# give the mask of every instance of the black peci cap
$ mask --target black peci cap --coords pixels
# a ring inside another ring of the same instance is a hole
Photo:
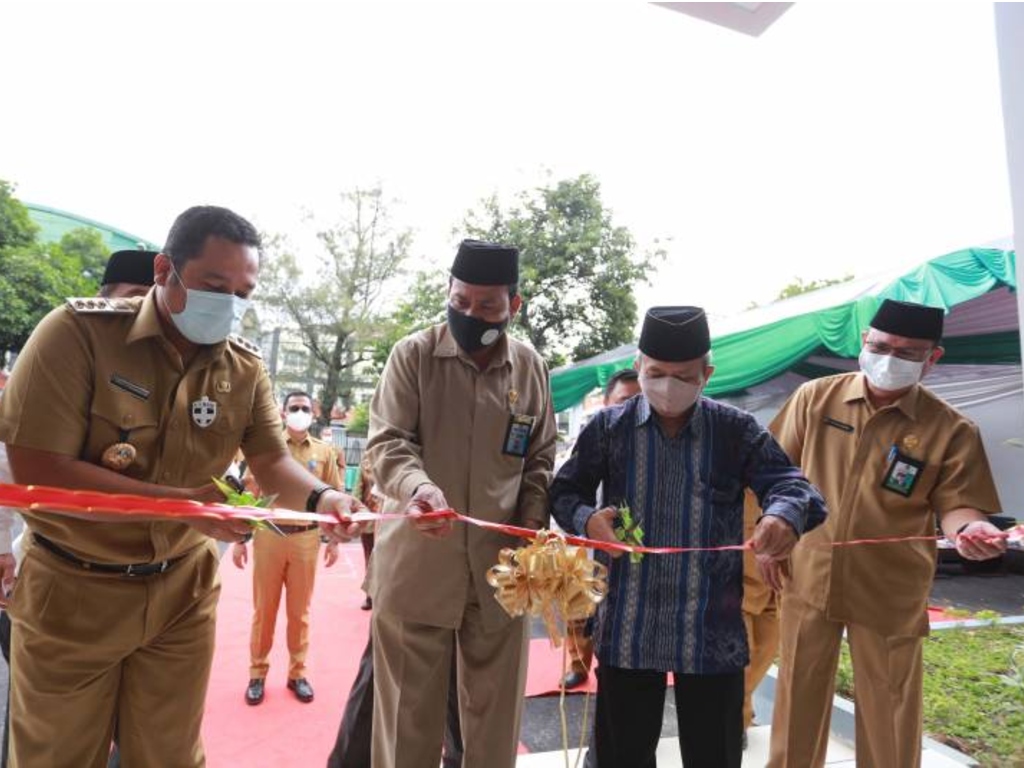
[[[927,306],[915,303],[884,299],[869,326],[877,330],[907,338],[924,339],[936,342],[940,341],[943,334],[944,312],[942,308]]]
[[[688,306],[651,307],[647,312],[644,320],[639,343],[639,350],[648,357],[665,362],[681,362],[703,357],[710,349],[710,334],[704,310],[698,307]]]
[[[461,242],[451,270],[451,276],[466,283],[477,285],[516,285],[519,281],[519,250],[513,246],[468,239]]]

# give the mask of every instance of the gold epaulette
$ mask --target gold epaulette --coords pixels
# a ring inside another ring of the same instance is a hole
[[[228,341],[245,352],[257,358],[262,359],[262,352],[259,346],[243,336],[236,334],[232,334],[228,336]]]
[[[123,298],[81,297],[79,298],[66,298],[66,304],[71,311],[82,314],[88,313],[95,314],[101,313],[116,314],[133,314],[137,312],[141,302]]]

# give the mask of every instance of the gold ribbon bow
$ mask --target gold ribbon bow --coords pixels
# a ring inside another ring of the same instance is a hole
[[[607,568],[602,564],[589,559],[585,548],[569,546],[561,536],[542,529],[529,545],[515,550],[508,548],[500,550],[498,564],[491,567],[487,574],[487,583],[496,589],[495,597],[509,615],[513,617],[524,615],[541,616],[554,646],[558,647],[565,636],[565,622],[585,619],[593,615],[597,605],[607,595]]]

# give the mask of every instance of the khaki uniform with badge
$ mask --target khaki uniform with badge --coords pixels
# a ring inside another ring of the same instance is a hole
[[[214,640],[214,615],[219,592],[217,551],[213,541],[187,524],[175,522],[95,522],[37,511],[24,515],[36,541],[26,557],[9,609],[14,623],[11,692],[11,765],[80,768],[106,765],[115,721],[124,764],[139,766],[203,766],[200,729]],[[152,291],[142,300],[73,299],[44,318],[20,355],[0,406],[0,438],[9,445],[61,454],[106,467],[145,482],[181,487],[199,487],[225,472],[240,445],[248,456],[283,451],[279,414],[257,348],[240,338],[200,348],[186,369],[163,332]]]
[[[286,588],[287,642],[290,656],[289,679],[294,680],[305,677],[309,638],[309,611],[315,579],[320,542],[318,525],[278,525],[284,536],[267,529],[257,529],[253,539],[254,574],[253,579],[254,611],[250,645],[251,655],[250,679],[262,679],[267,675],[282,587]],[[300,444],[287,437],[287,445],[293,458],[320,480],[335,488],[342,486],[335,450],[330,444],[308,435]]]
[[[780,671],[773,722],[770,766],[796,768],[824,765],[830,709],[841,637],[845,627],[854,658],[854,682],[857,694],[857,765],[881,768],[902,768],[919,764],[922,739],[922,639],[928,634],[927,603],[936,565],[936,545],[932,540],[832,548],[831,543],[883,537],[934,537],[938,515],[964,506],[995,514],[1000,505],[977,426],[920,384],[891,405],[875,409],[868,399],[864,374],[850,373],[816,380],[803,385],[782,408],[770,427],[784,449],[822,491],[830,510],[825,524],[803,537],[792,555],[792,576],[782,598]]]
[[[366,585],[374,607],[373,628],[375,701],[372,756],[374,768],[406,768],[438,765],[445,715],[450,663],[457,643],[460,716],[465,745],[463,765],[508,768],[514,766],[527,661],[528,629],[525,619],[507,616],[484,577],[502,549],[522,544],[514,537],[458,522],[445,538],[430,538],[406,521],[379,522]],[[447,322],[407,337],[395,345],[371,403],[370,436],[367,449],[374,476],[385,497],[384,513],[405,513],[418,486],[435,484],[455,511],[492,522],[541,527],[548,523],[547,492],[553,462],[556,434],[546,367],[539,355],[525,344],[489,329],[495,353],[481,370],[457,343]],[[473,260],[491,255],[487,243],[479,251],[467,241],[461,246],[452,275],[475,286],[497,284],[457,270],[463,255]],[[518,282],[506,274],[505,285]]]

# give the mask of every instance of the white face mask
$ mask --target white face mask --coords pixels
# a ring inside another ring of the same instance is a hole
[[[642,391],[654,410],[661,415],[671,417],[681,416],[696,402],[702,390],[702,385],[697,385],[668,376],[653,378],[642,374],[639,378]]]
[[[172,320],[180,333],[192,343],[200,345],[212,345],[224,341],[230,334],[235,323],[240,321],[249,304],[249,300],[240,298],[231,294],[197,290],[186,287],[186,305],[180,313],[170,313]],[[185,286],[172,263],[172,269],[180,285]]]
[[[884,391],[897,391],[909,388],[921,380],[925,361],[909,361],[890,355],[882,355],[870,352],[866,348],[861,351],[859,358],[860,367],[871,383],[876,389]]]
[[[285,421],[288,428],[296,432],[304,432],[309,428],[312,422],[312,414],[304,411],[294,411],[287,414]]]

